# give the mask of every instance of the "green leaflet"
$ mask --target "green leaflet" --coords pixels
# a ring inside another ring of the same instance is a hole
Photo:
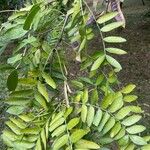
[[[110,37],[105,37],[103,40],[108,43],[121,43],[126,42],[126,39],[123,38],[118,36],[108,36]]]
[[[134,150],[135,149],[135,145],[132,143],[128,145],[125,150]]]
[[[14,143],[14,147],[18,149],[30,149],[34,147],[36,145],[34,143],[28,142],[21,140],[23,141],[15,141]]]
[[[54,81],[48,74],[44,73],[43,72],[42,76],[45,80],[45,82],[53,88],[56,89],[56,87],[57,87],[55,82]]]
[[[83,138],[81,137],[83,137],[90,131],[87,129],[88,130],[78,129],[76,130],[72,133],[70,138],[72,143],[75,143],[81,139]]]
[[[94,118],[93,123],[95,126],[98,126],[102,118],[102,116],[103,114],[101,109],[98,109]]]
[[[87,116],[87,110],[88,112],[87,107],[86,105],[82,105],[81,112],[81,118],[82,122],[84,122],[85,124]]]
[[[72,129],[79,123],[80,119],[81,118],[74,118],[70,120],[67,125],[68,130],[71,130]]]
[[[100,133],[103,129],[107,121],[109,120],[110,116],[106,111],[105,114],[104,114],[102,119],[98,128],[98,130]]]
[[[49,130],[51,132],[64,123],[65,119],[64,118],[60,118],[60,119],[55,121],[54,123],[50,125]]]
[[[12,71],[10,75],[8,77],[7,82],[7,86],[10,91],[14,91],[16,88],[18,84],[18,74],[17,70],[13,70],[15,71]]]
[[[40,137],[37,141],[36,145],[35,150],[42,150],[41,138],[40,140]]]
[[[18,54],[8,59],[7,62],[9,64],[14,64],[22,59],[22,54]]]
[[[23,129],[27,127],[27,125],[20,119],[16,119],[11,117],[9,118],[10,120],[11,121],[17,126],[21,129]]]
[[[143,116],[137,115],[133,115],[128,117],[122,121],[122,124],[126,126],[130,126],[138,122],[142,117]]]
[[[111,65],[117,69],[117,71],[120,71],[122,68],[118,61],[112,57],[108,55],[107,54],[106,59]]]
[[[91,125],[92,125],[95,113],[95,110],[93,106],[90,106],[88,110],[87,119],[87,124],[89,128]]]
[[[10,121],[7,121],[6,124],[15,134],[20,135],[21,134],[21,130],[20,129],[17,125]]]
[[[150,144],[148,144],[144,146],[140,149],[143,150],[149,150],[150,148]]]
[[[25,97],[28,97],[32,95],[33,94],[33,90],[31,89],[26,89],[28,90],[24,90],[14,91],[9,94],[10,97],[23,97],[21,96]]]
[[[33,20],[35,16],[38,12],[40,9],[40,8],[39,4],[37,4],[33,6],[30,11],[29,14],[26,19],[23,27],[24,30],[29,30],[33,21]]]
[[[97,23],[101,24],[106,22],[112,19],[116,16],[117,16],[118,12],[111,12],[106,14],[105,14],[100,17],[97,19]]]
[[[118,110],[122,107],[124,103],[123,102],[122,96],[119,96],[119,97],[115,99],[109,108],[109,111],[112,113],[116,112]]]
[[[24,111],[25,107],[23,106],[12,106],[8,108],[6,112],[13,115],[18,115],[22,113]]]
[[[91,104],[96,104],[98,102],[99,98],[99,94],[97,89],[95,88],[92,92],[91,99],[90,97],[91,101]]]
[[[47,144],[47,142],[45,130],[44,128],[41,132],[41,139],[43,143],[44,149],[46,150]]]
[[[112,116],[105,125],[102,131],[103,136],[104,135],[109,131],[110,131],[115,124],[115,120]]]
[[[131,110],[130,106],[126,106],[122,108],[117,112],[116,117],[116,118],[120,120],[127,116],[131,111]]]
[[[97,70],[103,62],[105,59],[105,55],[101,55],[94,63],[92,66],[91,71]]]
[[[129,103],[134,101],[137,100],[138,97],[135,95],[126,95],[126,97],[125,95],[123,99],[125,102],[129,102]]]
[[[117,48],[106,48],[105,50],[110,53],[115,54],[122,55],[127,54],[127,52],[121,49]]]
[[[86,44],[86,40],[87,42],[86,38],[84,38],[80,45],[79,50],[80,53],[84,48]]]
[[[38,91],[43,95],[47,102],[49,102],[49,97],[46,87],[44,86],[45,85],[40,82],[38,82]]]
[[[146,145],[147,143],[142,137],[135,135],[131,135],[130,138],[133,143],[137,145]]]
[[[96,80],[96,84],[95,82],[96,86],[100,85],[103,81],[104,79],[104,75],[102,74],[98,76]]]
[[[35,100],[45,109],[48,110],[48,108],[45,100],[43,96],[38,92],[36,92],[34,98],[35,96]]]
[[[128,144],[129,142],[129,137],[130,136],[126,135],[125,136],[121,138],[118,142],[118,143],[120,146],[124,146]]]
[[[82,102],[84,103],[88,102],[89,95],[88,94],[88,89],[85,89],[83,93]]]
[[[8,138],[12,141],[18,140],[16,139],[18,138],[16,134],[9,130],[5,130],[7,129],[4,130],[2,135],[3,135]]]
[[[52,137],[56,136],[57,137],[61,134],[65,132],[67,128],[66,125],[63,125],[54,130],[53,134],[52,132]]]
[[[119,28],[117,27],[123,26],[123,22],[115,22],[108,24],[101,28],[101,31],[104,32],[108,32],[113,30],[114,29]]]
[[[82,139],[78,141],[75,145],[76,148],[81,149],[85,149],[83,150],[88,149],[98,149],[101,147],[99,145],[91,141],[87,141],[87,140]]]
[[[140,125],[134,125],[132,126],[127,128],[126,131],[130,134],[135,134],[143,132],[146,128],[144,126]]]
[[[123,126],[122,128],[114,138],[116,140],[118,140],[122,138],[125,134],[125,128]]]
[[[64,113],[63,111],[60,111],[56,116],[52,117],[52,121],[50,122],[50,126],[51,125],[56,121],[63,117]]]
[[[117,135],[120,130],[121,130],[121,126],[120,122],[117,122],[112,129],[110,133],[110,137],[112,138],[116,135]]]
[[[134,84],[130,84],[128,85],[121,90],[122,93],[126,94],[130,93],[134,90],[136,86]]]
[[[105,96],[103,100],[101,105],[103,109],[104,109],[108,108],[109,104],[110,106],[114,100],[114,94],[112,93],[110,93],[106,96]]]
[[[27,135],[30,134],[36,135],[40,132],[40,128],[35,127],[33,128],[26,128],[21,130],[21,133],[26,135],[27,133]]]
[[[69,139],[68,135],[63,135],[63,136],[56,140],[53,145],[53,150],[58,150],[64,146],[64,145],[68,143],[68,137]]]

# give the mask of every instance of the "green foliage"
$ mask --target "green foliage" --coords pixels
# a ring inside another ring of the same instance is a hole
[[[113,54],[122,55],[127,53],[123,50],[116,48],[107,46],[107,43],[121,43],[126,41],[124,38],[116,36],[109,36],[104,37],[103,33],[113,30],[123,25],[123,22],[116,22],[112,19],[117,15],[117,12],[107,13],[96,19],[85,0],[76,0],[68,5],[70,1],[64,0],[63,3],[58,1],[51,1],[47,2],[39,0],[32,5],[28,6],[13,14],[6,23],[2,25],[0,37],[1,43],[1,52],[5,50],[6,45],[16,39],[20,42],[13,51],[13,56],[8,59],[8,66],[1,67],[1,70],[11,70],[7,83],[9,91],[9,97],[4,102],[10,106],[7,110],[10,118],[6,122],[6,127],[2,134],[2,138],[5,144],[11,149],[18,150],[22,149],[24,150],[28,149],[43,150],[49,149],[56,150],[72,150],[109,149],[111,143],[116,142],[120,150],[127,150],[138,149],[142,150],[149,149],[149,144],[150,138],[144,137],[142,133],[146,128],[138,123],[142,117],[143,112],[141,108],[133,103],[138,97],[132,93],[136,85],[130,84],[122,88],[117,88],[118,81],[116,73],[122,69],[121,64],[115,59]],[[87,25],[89,15],[94,17],[103,45],[103,50],[91,53],[87,51],[88,43],[95,37],[92,26]],[[70,77],[71,72],[67,69],[69,65],[67,50],[68,52],[67,44],[73,48],[71,52],[76,56],[75,59],[80,62],[81,70],[86,71],[86,76],[72,79]],[[73,46],[75,42],[78,46]]]

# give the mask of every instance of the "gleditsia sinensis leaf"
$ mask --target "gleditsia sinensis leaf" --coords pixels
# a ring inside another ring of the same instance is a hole
[[[102,119],[98,128],[98,130],[100,133],[103,129],[106,123],[109,119],[110,117],[110,113],[109,115],[106,111],[105,114],[104,114]]]
[[[126,128],[126,131],[130,134],[135,134],[143,132],[146,128],[142,125],[133,125],[133,126]]]
[[[97,70],[103,62],[105,59],[105,55],[101,55],[94,63],[92,66],[91,71]]]
[[[69,137],[67,133],[66,135],[64,135],[61,137],[55,140],[53,144],[53,150],[60,150],[63,146],[67,144],[68,142]]]
[[[63,118],[66,118],[72,113],[73,109],[73,107],[68,107],[65,112],[63,116],[65,117]]]
[[[32,127],[34,128],[26,128],[21,130],[21,133],[26,135],[31,134],[36,135],[40,132],[40,128],[36,127]]]
[[[86,43],[86,40],[87,42],[86,38],[84,38],[80,45],[79,50],[80,53],[85,47]]]
[[[123,102],[123,97],[121,96],[117,98],[113,101],[113,102],[109,108],[109,111],[112,113],[116,112],[118,110],[122,107],[124,103]]]
[[[91,104],[97,104],[97,103],[99,99],[99,94],[97,89],[95,88],[92,92],[91,99],[90,97],[91,101]]]
[[[64,118],[60,118],[60,119],[55,121],[54,123],[50,125],[49,130],[50,132],[54,131],[54,130],[65,122],[65,119]]]
[[[16,123],[16,127],[17,125],[20,129],[24,129],[28,126],[20,119],[18,119],[10,117],[9,120],[10,118],[10,122],[11,120],[15,125]]]
[[[141,150],[149,150],[150,148],[150,144],[148,144],[146,145],[141,147]]]
[[[4,129],[6,130],[3,131],[3,135],[4,135],[10,139],[12,141],[14,141],[18,139],[18,136],[14,133],[12,131]]]
[[[79,123],[80,119],[81,118],[74,118],[70,120],[67,125],[67,129],[70,130],[72,129]]]
[[[88,108],[87,120],[87,124],[89,128],[91,125],[92,125],[95,113],[95,111],[94,107],[90,105],[89,110]]]
[[[134,101],[137,100],[138,96],[134,95],[126,95],[126,97],[125,95],[123,99],[125,102],[129,102],[129,103]]]
[[[126,135],[125,136],[121,138],[118,142],[119,145],[122,146],[126,146],[129,142],[129,137],[130,136]]]
[[[21,140],[23,141],[20,141],[19,140],[14,142],[14,147],[17,149],[32,149],[35,145],[36,144],[29,142]]]
[[[26,122],[29,122],[33,120],[34,118],[34,116],[33,115],[29,113],[30,114],[23,114],[18,116],[19,118]]]
[[[50,121],[50,126],[55,122],[64,116],[64,112],[62,111],[61,110],[58,114],[53,117],[52,118],[51,123]]]
[[[94,125],[97,126],[99,125],[102,118],[103,113],[101,109],[98,109],[95,115],[93,122]]]
[[[78,141],[75,145],[76,148],[81,149],[85,149],[83,150],[88,149],[98,149],[101,147],[99,145],[91,141],[87,141],[87,140],[82,139]]]
[[[127,52],[121,49],[117,48],[106,48],[106,51],[113,54],[122,55],[127,54]]]
[[[37,141],[35,148],[35,150],[42,150],[42,145],[40,137]]]
[[[106,14],[105,14],[101,16],[97,19],[97,23],[101,24],[106,22],[112,19],[116,16],[117,16],[118,12],[111,12]]]
[[[113,36],[108,36],[110,37],[105,37],[103,40],[108,43],[122,43],[126,42],[126,39],[122,38],[123,37]]]
[[[106,59],[111,65],[117,69],[117,71],[120,71],[122,68],[118,61],[112,57],[108,55],[107,54]]]
[[[100,85],[103,81],[104,80],[104,76],[105,75],[101,74],[97,77],[96,81],[95,85],[96,83],[96,86]]]
[[[134,150],[135,149],[135,145],[132,143],[131,143],[127,145],[126,150]]]
[[[45,88],[44,84],[42,84],[39,80],[38,85],[38,91],[43,95],[47,102],[49,102],[49,97],[46,87]]]
[[[10,97],[29,97],[33,94],[33,90],[31,89],[28,89],[24,90],[14,91],[9,94]]]
[[[66,125],[62,125],[60,126],[54,130],[53,134],[52,132],[52,137],[56,136],[57,137],[66,131],[67,128]]]
[[[10,91],[15,91],[16,88],[18,84],[18,74],[17,70],[13,70],[9,76],[8,77],[7,82],[7,86]]]
[[[118,134],[118,133],[121,129],[122,128],[120,122],[117,122],[111,130],[110,135],[111,139],[112,138]]]
[[[75,143],[82,139],[86,134],[89,134],[87,133],[91,130],[87,129],[82,130],[84,129],[77,129],[71,134],[70,138],[72,143]]]
[[[25,109],[25,107],[23,106],[12,106],[8,108],[6,112],[13,115],[18,115],[22,113]]]
[[[44,109],[48,110],[48,109],[45,98],[37,91],[36,90],[35,96],[34,94],[35,99]]]
[[[57,87],[55,82],[54,81],[47,73],[43,73],[42,76],[45,80],[46,83],[54,89],[56,89],[56,87]]]
[[[135,135],[130,135],[130,138],[133,143],[137,145],[146,145],[147,143],[142,137]]]
[[[109,93],[107,96],[106,95],[102,101],[101,107],[104,109],[106,109],[113,103],[114,99],[114,94],[113,93]]]
[[[122,26],[123,24],[123,22],[114,22],[109,24],[108,24],[101,28],[102,33],[103,32],[107,32],[112,31],[112,30]]]
[[[84,122],[85,124],[87,117],[88,109],[86,105],[83,104],[81,110],[81,118],[82,122]]]
[[[29,13],[29,14],[26,19],[23,27],[24,30],[29,30],[33,21],[33,20],[35,16],[38,12],[40,9],[40,8],[39,4],[35,4],[35,6],[34,4]]]
[[[88,89],[86,88],[83,93],[82,101],[83,103],[87,103],[89,98],[88,91]]]
[[[41,140],[43,144],[45,150],[46,150],[47,144],[46,135],[45,130],[44,128],[41,132]]]
[[[125,133],[125,127],[122,127],[120,131],[118,133],[114,138],[115,140],[119,140],[120,139],[124,136],[125,136],[126,131]]]
[[[138,122],[142,117],[141,115],[133,115],[128,117],[122,121],[122,124],[126,126],[130,126]]]
[[[115,124],[115,120],[112,116],[105,125],[102,131],[103,136],[104,135],[110,131],[113,127]]]
[[[127,94],[131,93],[135,88],[136,86],[134,84],[130,84],[128,85],[121,90],[122,93]]]
[[[15,134],[20,135],[21,135],[21,130],[17,125],[10,121],[7,121],[6,124]]]
[[[14,64],[22,59],[22,54],[18,54],[8,59],[7,62],[9,64]]]

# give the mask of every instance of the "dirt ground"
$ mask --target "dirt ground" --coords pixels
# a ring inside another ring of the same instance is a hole
[[[150,127],[149,127],[150,121],[150,0],[144,0],[146,5],[144,7],[142,4],[142,0],[125,0],[125,3],[123,7],[123,11],[126,19],[126,27],[124,30],[118,31],[115,33],[119,34],[127,39],[127,43],[120,45],[120,48],[125,49],[128,53],[127,55],[121,56],[117,58],[122,65],[123,69],[120,73],[119,75],[120,81],[121,81],[123,85],[125,85],[129,83],[133,83],[137,85],[136,94],[137,94],[139,98],[138,102],[144,109],[146,113],[143,120],[144,124],[149,128],[148,130],[147,132],[150,132]],[[1,115],[0,122],[1,131],[3,126],[4,109],[3,111],[0,111]],[[97,49],[98,48],[97,41],[95,40],[91,47],[95,49]],[[4,150],[3,144],[1,142],[0,145],[0,150]],[[1,87],[0,92],[0,97],[1,99],[1,94],[3,90]],[[0,76],[0,80],[3,81],[2,76]]]

